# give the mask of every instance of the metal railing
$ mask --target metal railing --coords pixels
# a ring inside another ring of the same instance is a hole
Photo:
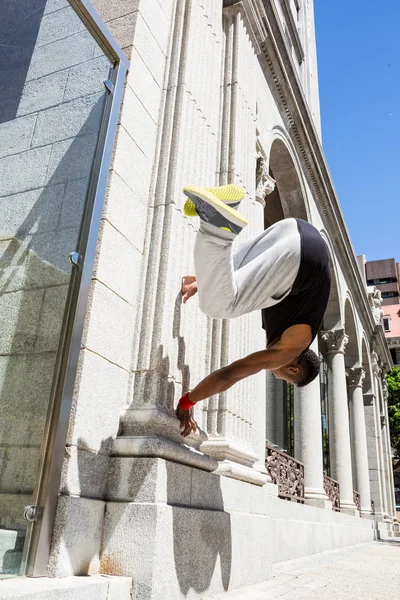
[[[327,493],[328,498],[332,503],[332,510],[339,511],[340,509],[340,486],[338,482],[330,477],[324,473],[324,488],[326,495]]]
[[[360,514],[361,510],[361,503],[360,496],[359,492],[355,491],[353,491],[353,501],[356,506],[356,507]]]
[[[296,459],[275,447],[266,443],[266,460],[265,462],[266,468],[270,475],[273,483],[278,484],[278,495],[280,498],[300,503],[304,503],[304,464]]]

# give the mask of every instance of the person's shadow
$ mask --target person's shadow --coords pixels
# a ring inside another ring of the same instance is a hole
[[[190,507],[176,505],[177,492],[182,484],[177,466],[167,461],[167,504],[172,507],[173,530],[173,549],[176,574],[182,593],[186,595],[192,589],[199,593],[208,591],[218,562],[220,564],[222,588],[227,591],[230,582],[232,550],[230,513],[224,511],[224,505],[220,482],[220,476],[193,468],[190,480]],[[182,297],[179,291],[174,307],[173,336],[178,342],[178,356],[177,365],[182,374],[182,390],[187,391],[190,387],[190,367],[185,363],[186,348],[184,336],[181,335],[181,319]]]

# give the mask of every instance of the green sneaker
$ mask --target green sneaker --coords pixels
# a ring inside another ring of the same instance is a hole
[[[248,223],[245,217],[239,213],[236,209],[245,195],[245,190],[237,185],[230,184],[228,185],[212,188],[202,188],[194,186],[187,186],[182,190],[188,198],[184,206],[184,214],[187,216],[198,216],[204,221],[228,231],[238,234]]]

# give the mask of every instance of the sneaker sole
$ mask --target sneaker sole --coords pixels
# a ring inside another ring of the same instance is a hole
[[[247,219],[237,211],[223,201],[219,199],[213,194],[202,188],[194,186],[188,186],[183,189],[183,193],[193,201],[198,198],[211,206],[226,219],[239,227],[245,227],[248,223]]]

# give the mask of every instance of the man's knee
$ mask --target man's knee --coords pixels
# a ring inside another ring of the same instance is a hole
[[[218,319],[229,319],[235,316],[234,312],[233,303],[223,303],[219,301],[211,301],[207,298],[203,298],[199,297],[199,304],[200,308],[204,314],[211,318]]]

